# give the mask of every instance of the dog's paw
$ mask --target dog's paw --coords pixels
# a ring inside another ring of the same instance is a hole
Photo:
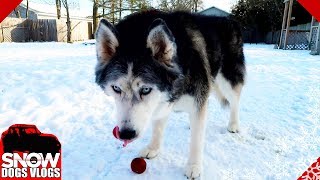
[[[185,172],[185,176],[189,179],[200,179],[201,169],[201,165],[197,164],[188,164],[186,167]]]
[[[144,158],[151,159],[156,157],[159,153],[159,149],[152,149],[148,147],[144,148],[144,149],[140,151],[139,156]]]
[[[236,124],[229,124],[227,129],[229,129],[227,130],[231,133],[238,133],[239,131],[239,126]]]

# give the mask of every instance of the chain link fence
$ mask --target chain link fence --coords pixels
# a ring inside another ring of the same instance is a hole
[[[309,49],[309,40],[308,42],[310,32],[308,31],[310,30],[289,30],[287,37],[286,47],[284,48],[285,41],[285,37],[286,29],[285,31],[284,29],[283,34],[280,47],[281,49],[294,50],[305,50]]]
[[[293,31],[289,31],[287,39],[286,49],[291,50],[307,50],[309,47],[309,41],[308,43],[309,35],[309,31],[300,30],[297,30]]]
[[[0,30],[1,35],[0,36],[0,42],[24,42],[27,40],[27,36],[28,28],[24,26],[23,21],[21,20],[16,19],[9,23],[1,23]]]

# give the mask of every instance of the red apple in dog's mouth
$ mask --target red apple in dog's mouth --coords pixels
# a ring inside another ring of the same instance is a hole
[[[133,141],[134,140],[121,140],[120,137],[120,133],[119,128],[117,125],[113,130],[113,134],[115,138],[120,140],[124,142],[123,147],[126,147],[127,145]]]

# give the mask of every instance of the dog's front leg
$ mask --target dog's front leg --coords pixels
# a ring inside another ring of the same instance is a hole
[[[186,174],[187,178],[193,179],[198,178],[200,177],[202,165],[202,156],[204,143],[205,129],[205,125],[207,113],[207,102],[198,110],[190,113],[190,121],[191,133],[190,152],[189,157],[186,169]]]
[[[168,119],[167,115],[166,117],[160,119],[153,122],[153,133],[151,141],[147,147],[143,149],[140,153],[140,157],[145,157],[143,158],[151,159],[157,156],[160,151],[161,143],[162,145],[163,134],[167,119]]]

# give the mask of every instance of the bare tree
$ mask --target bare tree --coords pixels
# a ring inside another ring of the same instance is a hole
[[[67,16],[67,23],[66,21],[67,27],[67,42],[70,43],[71,43],[71,23],[70,18],[69,7],[68,0],[62,0],[62,3],[66,10]]]
[[[134,9],[133,8],[136,2],[136,0],[129,0],[129,3],[128,1],[130,9]],[[131,14],[132,13],[135,11],[131,10]]]
[[[28,18],[29,12],[29,0],[27,0],[26,3],[26,12],[25,17]]]
[[[102,17],[106,16],[105,15],[105,11],[106,9],[105,4],[108,2],[106,0],[102,0]]]
[[[92,16],[94,21],[93,24],[93,29],[96,30],[98,24],[97,22],[99,18],[105,18],[109,20],[110,22],[114,24],[118,22],[123,16],[123,14],[129,14],[137,11],[141,11],[147,9],[152,6],[151,5],[151,0],[92,0],[93,4],[93,12]]]
[[[61,17],[61,0],[56,0],[56,7],[57,15],[57,19],[60,19]]]
[[[182,11],[196,12],[200,9],[202,8],[202,4],[203,4],[202,0],[160,0],[158,4],[158,8],[164,11],[173,11],[177,10]]]
[[[43,3],[51,6],[55,6],[56,7],[57,19],[61,19],[61,13],[62,13],[61,9],[62,5],[61,0],[32,0],[32,2],[35,1]]]
[[[122,0],[119,0],[119,19],[121,19],[122,13],[122,4],[123,6],[122,2],[123,4]]]
[[[98,8],[99,6],[98,1],[100,0],[93,0],[93,31],[95,34],[98,24],[98,16],[97,18],[98,14]]]
[[[111,10],[110,8],[111,12],[112,18],[112,23],[115,24],[115,0],[110,0],[111,6]]]
[[[162,10],[166,10],[165,11],[169,9],[169,4],[167,0],[160,0],[159,5],[158,3],[158,8]]]
[[[193,0],[193,6],[192,11],[194,12],[198,12],[199,8],[202,8],[203,3],[202,0]]]

